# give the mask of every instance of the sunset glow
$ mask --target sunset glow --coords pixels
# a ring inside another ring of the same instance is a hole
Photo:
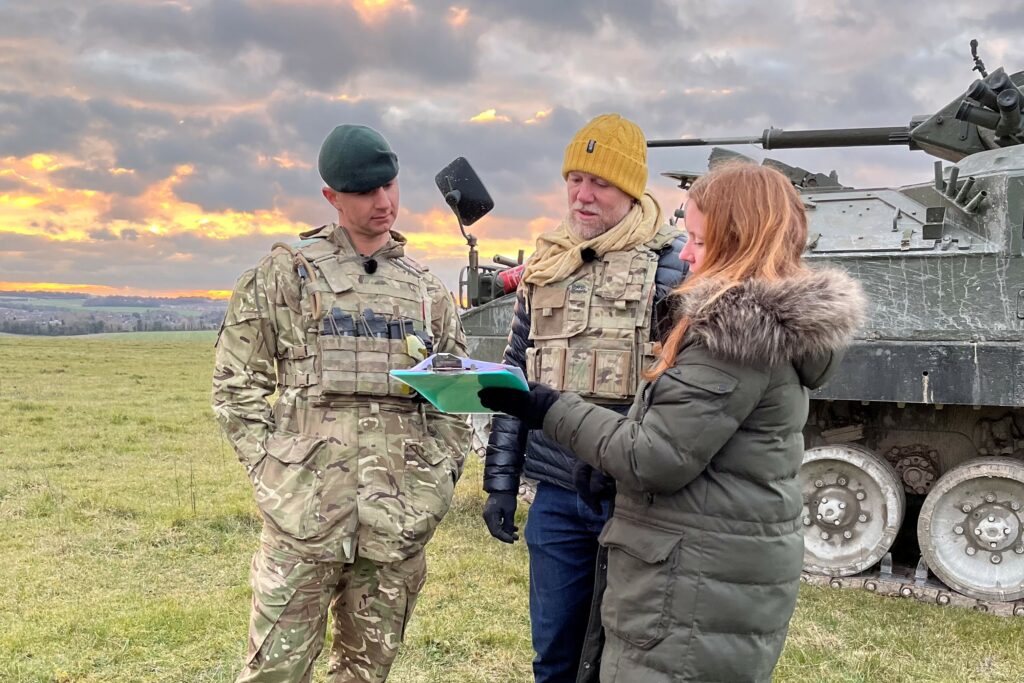
[[[228,299],[231,294],[230,290],[159,290],[87,284],[55,283],[43,282],[8,282],[0,281],[0,292],[8,292],[51,293],[58,292],[79,294],[93,296],[136,296],[172,298],[177,297],[200,297],[214,299]]]
[[[541,122],[551,114],[552,109],[537,111],[534,116],[530,118],[525,121],[526,124],[535,124]]]
[[[497,114],[497,111],[494,107],[481,112],[478,114],[470,118],[469,121],[477,123],[502,122],[508,122],[511,120],[506,116]]]
[[[370,24],[376,23],[386,19],[389,14],[394,11],[403,11],[410,12],[415,11],[415,7],[407,0],[351,0],[351,6],[365,23]]]
[[[17,178],[21,189],[0,193],[0,233],[37,236],[57,242],[85,242],[97,239],[97,229],[105,225],[104,237],[120,237],[141,231],[156,235],[192,233],[210,239],[223,240],[250,234],[297,234],[308,226],[291,221],[278,211],[241,212],[230,210],[219,212],[205,211],[198,205],[181,200],[175,193],[175,186],[195,171],[188,163],[178,166],[172,175],[149,186],[139,196],[123,203],[143,218],[137,220],[103,219],[112,207],[113,196],[107,192],[61,187],[51,174],[57,170],[79,164],[71,160],[58,160],[51,156],[38,154],[21,159],[9,157],[0,160],[4,167],[3,176]],[[272,162],[284,168],[300,164],[286,156],[272,158]],[[132,174],[132,170],[118,168],[114,174]]]
[[[449,16],[448,21],[450,25],[457,28],[463,26],[468,22],[469,16],[469,11],[467,8],[463,8],[452,6],[449,9]]]

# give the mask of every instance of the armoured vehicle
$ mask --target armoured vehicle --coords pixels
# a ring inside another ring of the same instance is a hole
[[[650,148],[759,143],[763,149],[901,144],[937,157],[932,180],[902,187],[855,189],[841,185],[836,174],[814,173],[770,159],[764,160],[789,176],[804,200],[810,224],[805,256],[810,264],[840,266],[860,280],[869,299],[869,316],[835,377],[812,397],[805,437],[807,450],[801,473],[804,495],[805,579],[811,583],[847,587],[1008,615],[1024,615],[1024,144],[1022,117],[1024,71],[1008,74],[1001,68],[989,73],[975,53],[975,69],[983,76],[941,110],[898,127],[785,132],[774,128],[750,138],[650,140]],[[500,358],[509,324],[512,298],[468,299],[463,321],[480,357]],[[684,190],[698,174],[671,174]],[[716,148],[710,162],[732,154]]]

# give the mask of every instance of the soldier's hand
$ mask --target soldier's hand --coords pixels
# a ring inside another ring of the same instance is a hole
[[[503,492],[496,492],[490,494],[484,506],[483,518],[491,535],[495,538],[506,543],[512,543],[518,539],[518,528],[514,523],[514,517],[517,506],[517,498],[515,493]]]
[[[560,396],[559,392],[543,384],[530,382],[530,392],[525,392],[519,389],[492,387],[483,388],[478,392],[478,396],[483,406],[491,410],[508,414],[518,418],[524,422],[529,429],[541,429],[547,412]]]

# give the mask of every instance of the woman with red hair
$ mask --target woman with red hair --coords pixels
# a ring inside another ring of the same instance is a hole
[[[802,200],[787,178],[769,167],[736,163],[719,166],[693,183],[684,212],[689,239],[681,257],[690,262],[690,277],[675,291],[674,324],[628,416],[587,403],[577,396],[534,384],[530,392],[485,389],[480,396],[486,406],[518,416],[572,450],[582,460],[617,480],[615,509],[600,538],[609,551],[607,584],[601,614],[607,637],[601,663],[601,681],[768,681],[782,649],[796,601],[803,554],[801,489],[797,477],[804,451],[802,431],[808,413],[808,390],[822,386],[863,318],[864,300],[859,285],[841,270],[809,268],[802,260],[808,230]]]

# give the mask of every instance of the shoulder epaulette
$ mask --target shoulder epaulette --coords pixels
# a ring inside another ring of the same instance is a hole
[[[334,228],[333,224],[326,224],[321,226],[299,233],[298,237],[304,242],[316,239],[324,239],[330,236]]]
[[[395,259],[395,260],[403,262],[407,266],[421,274],[428,272],[430,268],[407,255],[402,256]]]
[[[646,242],[645,246],[654,251],[660,251],[670,244],[676,239],[682,236],[683,232],[680,228],[666,223],[661,226],[655,236]]]

